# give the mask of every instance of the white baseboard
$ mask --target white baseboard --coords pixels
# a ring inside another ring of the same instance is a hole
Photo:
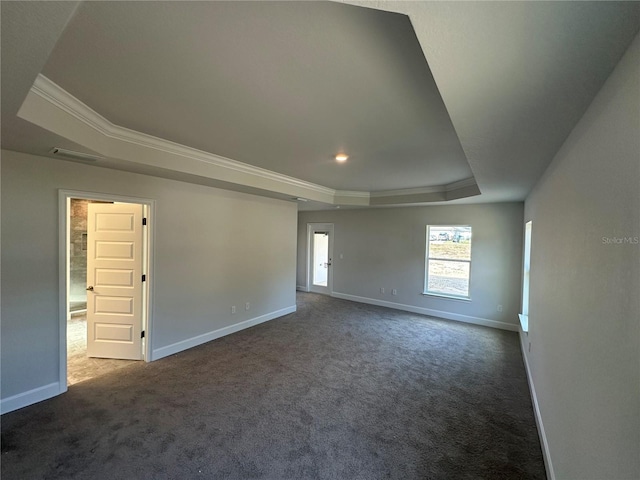
[[[152,351],[152,357],[151,362],[194,347],[233,333],[243,330],[267,321],[295,312],[297,307],[294,304],[293,306],[282,309],[251,319],[246,320],[236,324],[225,327],[178,342],[172,344],[167,346],[161,347]]]
[[[331,296],[342,299],[369,304],[426,315],[450,320],[479,325],[510,331],[519,331],[518,325],[459,314],[431,309],[370,298],[336,292],[332,292]]]
[[[202,344],[221,337],[259,324],[297,311],[295,305],[251,319],[201,335],[157,349],[153,350],[152,355],[152,360],[156,360]],[[4,414],[48,399],[63,393],[66,389],[61,390],[59,381],[47,385],[0,400],[0,414]]]
[[[521,333],[519,334],[522,353],[523,357],[534,410],[534,414],[542,449],[543,457],[548,480],[555,480],[556,478],[551,459],[549,447],[543,423],[535,389],[529,366],[528,358],[526,354],[526,342],[522,341],[527,337]]]
[[[1,400],[0,403],[0,413],[3,414],[40,402],[58,395],[63,392],[61,392],[59,381],[27,391]]]
[[[297,292],[298,291],[308,292],[308,290],[306,286],[301,285],[297,285],[296,288]]]

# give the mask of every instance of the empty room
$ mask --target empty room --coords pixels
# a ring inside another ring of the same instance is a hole
[[[395,1],[68,1],[1,1],[1,218],[0,403],[2,479],[485,479],[638,480],[640,473],[640,1],[399,2]]]

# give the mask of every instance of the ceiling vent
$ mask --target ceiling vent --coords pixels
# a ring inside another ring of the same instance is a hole
[[[106,157],[86,153],[78,152],[57,147],[55,147],[49,152],[53,155],[70,159],[80,160],[87,161],[95,161],[102,160]]]

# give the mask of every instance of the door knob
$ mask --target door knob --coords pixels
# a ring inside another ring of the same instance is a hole
[[[88,291],[93,291],[94,289],[94,287],[93,286],[89,286],[85,289]]]

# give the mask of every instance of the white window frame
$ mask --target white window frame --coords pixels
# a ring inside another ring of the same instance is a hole
[[[451,299],[469,301],[471,300],[471,266],[472,260],[452,259],[430,257],[430,232],[431,228],[460,228],[462,227],[469,228],[471,232],[471,253],[470,257],[473,258],[473,229],[471,225],[460,225],[444,224],[442,225],[427,225],[426,232],[426,246],[425,251],[424,278],[423,295],[433,296]],[[449,262],[468,263],[469,265],[468,286],[467,290],[468,296],[450,294],[439,292],[428,291],[429,271],[429,260],[433,260]]]

